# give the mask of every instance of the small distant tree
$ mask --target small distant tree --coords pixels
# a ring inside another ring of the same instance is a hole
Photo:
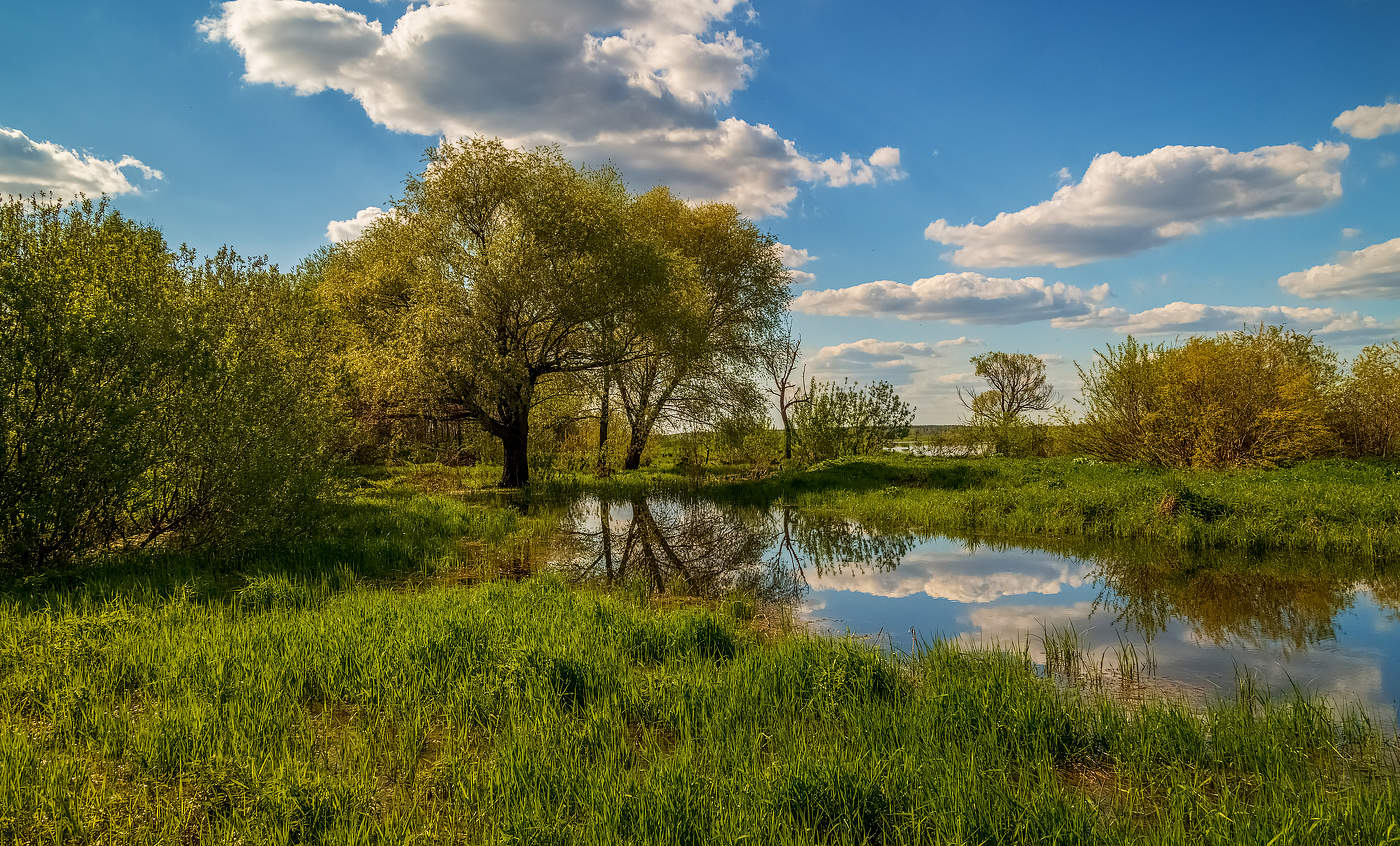
[[[793,408],[807,401],[807,395],[803,393],[801,380],[794,377],[801,348],[801,340],[792,335],[788,327],[775,335],[765,344],[760,358],[761,366],[772,384],[765,390],[775,398],[777,409],[783,429],[783,459],[792,459],[794,427],[792,421]]]
[[[914,409],[899,397],[889,382],[877,381],[864,386],[850,382],[819,382],[813,378],[806,389],[804,401],[795,407],[792,419],[799,449],[808,460],[816,460],[877,453],[884,450],[893,441],[907,436],[913,421]]]
[[[988,389],[980,392],[959,388],[958,395],[967,412],[965,422],[970,443],[981,449],[1004,455],[1023,455],[1038,452],[1045,441],[1043,426],[1027,419],[1026,413],[1051,409],[1055,392],[1047,379],[1045,362],[1037,356],[1025,353],[990,352],[970,358],[975,374],[987,381]]]

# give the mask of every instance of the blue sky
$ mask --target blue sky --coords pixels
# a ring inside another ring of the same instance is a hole
[[[1191,4],[901,3],[753,0],[440,0],[434,3],[274,0],[121,3],[69,1],[10,5],[0,13],[7,48],[0,61],[0,191],[112,192],[120,208],[205,251],[224,243],[289,264],[327,241],[328,225],[387,204],[428,145],[445,135],[480,131],[521,143],[558,140],[580,161],[614,160],[639,189],[664,180],[694,198],[734,200],[790,247],[801,278],[793,317],[815,374],[892,380],[920,409],[921,423],[956,419],[952,392],[976,352],[1006,348],[1045,355],[1064,395],[1074,394],[1073,361],[1128,332],[1155,338],[1228,329],[1262,318],[1312,331],[1344,351],[1400,334],[1400,4],[1385,2]]]

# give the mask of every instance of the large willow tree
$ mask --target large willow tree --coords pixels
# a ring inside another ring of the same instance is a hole
[[[763,349],[779,331],[791,297],[789,272],[784,268],[773,239],[727,203],[687,204],[662,186],[638,197],[631,209],[636,228],[672,257],[666,266],[664,307],[659,315],[643,309],[634,313],[642,325],[631,336],[633,348],[611,369],[630,428],[624,468],[636,470],[651,434],[664,424],[709,424],[726,416],[742,415],[761,405],[764,399],[753,378],[760,368]]]
[[[619,314],[652,308],[665,280],[666,256],[635,227],[631,198],[614,169],[576,169],[553,146],[517,151],[496,140],[472,138],[430,149],[424,173],[409,179],[401,202],[357,240],[333,250],[324,263],[323,289],[348,327],[349,339],[344,350],[358,402],[372,413],[474,421],[499,440],[504,452],[503,487],[527,484],[531,411],[548,396],[541,383],[613,364],[614,348],[597,342],[596,328]]]

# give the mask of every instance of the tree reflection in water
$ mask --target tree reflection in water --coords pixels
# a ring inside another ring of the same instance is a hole
[[[860,566],[893,569],[919,540],[914,534],[882,535],[867,533],[854,523],[811,519],[790,508],[773,509],[727,505],[704,499],[656,498],[641,496],[618,502],[589,498],[576,505],[565,534],[573,543],[572,554],[557,565],[574,578],[645,590],[711,598],[738,591],[767,602],[798,603],[807,589],[807,572]]]
[[[855,522],[785,507],[742,506],[698,498],[636,496],[626,500],[584,499],[573,505],[566,534],[575,544],[568,557],[555,563],[574,578],[653,592],[715,597],[738,591],[768,602],[800,604],[817,576],[828,585],[842,576],[893,570],[930,538],[910,532],[873,531]],[[1149,642],[1176,620],[1183,621],[1197,639],[1218,644],[1234,641],[1256,646],[1271,642],[1293,650],[1336,638],[1336,617],[1353,606],[1358,588],[1367,588],[1377,604],[1400,610],[1400,576],[1376,577],[1365,583],[1341,574],[1347,570],[1305,556],[1271,557],[1265,565],[1245,553],[1182,551],[1138,545],[1109,545],[1049,539],[1014,544],[963,537],[964,554],[971,559],[979,548],[1038,550],[1054,558],[1083,562],[1086,580],[1100,587],[1093,608]]]

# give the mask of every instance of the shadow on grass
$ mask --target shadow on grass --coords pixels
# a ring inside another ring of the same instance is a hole
[[[216,546],[183,550],[165,549],[113,552],[34,575],[0,575],[0,598],[28,607],[122,599],[140,602],[161,602],[181,593],[194,601],[237,601],[251,587],[278,584],[306,597],[325,597],[364,582],[401,582],[502,556],[553,530],[560,515],[550,508],[523,509],[506,502],[467,501],[399,488],[362,493],[326,504],[306,534],[272,541],[234,553]]]

